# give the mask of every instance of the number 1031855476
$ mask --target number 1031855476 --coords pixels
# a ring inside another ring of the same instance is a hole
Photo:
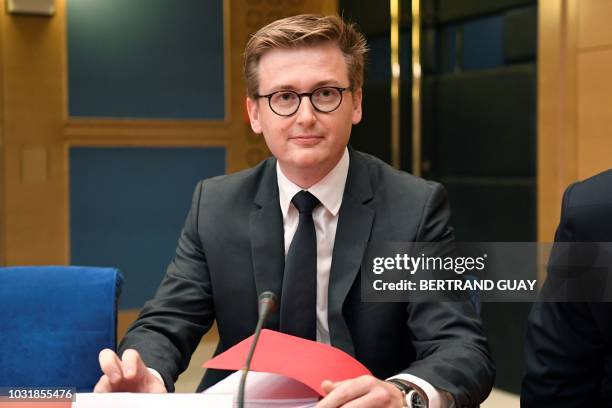
[[[57,401],[74,401],[76,391],[74,388],[66,387],[0,387],[0,401],[11,401],[16,402],[20,400],[26,400],[30,401],[34,400]]]

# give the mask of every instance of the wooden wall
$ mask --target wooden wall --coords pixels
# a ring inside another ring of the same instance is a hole
[[[572,182],[586,178],[612,167],[612,77],[609,72],[612,65],[612,2],[605,0],[541,0],[539,4],[538,99],[538,237],[540,241],[549,242],[553,240],[556,227],[559,221],[562,195],[566,187]]]
[[[577,148],[578,178],[582,179],[612,167],[612,21],[612,2],[605,0],[581,0],[578,4],[577,28],[578,34],[577,51],[577,126],[578,144]]]
[[[7,15],[5,0],[0,0],[0,264],[8,265],[65,264],[69,263],[69,218],[68,149],[73,146],[222,146],[227,150],[227,172],[233,172],[253,165],[269,154],[261,137],[253,135],[245,119],[242,71],[242,53],[249,34],[264,24],[280,17],[303,12],[335,12],[336,0],[287,0],[271,2],[255,2],[244,0],[228,0],[224,2],[225,33],[226,121],[129,120],[107,119],[73,119],[67,115],[67,59],[66,0],[56,0],[56,15],[49,17]]]

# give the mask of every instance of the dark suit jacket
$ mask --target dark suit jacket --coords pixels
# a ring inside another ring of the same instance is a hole
[[[612,407],[612,390],[609,383],[612,378],[612,303],[547,303],[541,302],[534,305],[529,317],[526,339],[526,370],[521,393],[521,407],[558,408],[571,407]],[[554,240],[561,242],[612,242],[612,169],[579,183],[572,184],[564,193],[561,220]]]
[[[450,212],[445,192],[441,186],[395,170],[372,156],[350,150],[350,165],[338,223],[330,275],[328,318],[332,345],[353,355],[381,379],[403,371],[413,374],[452,394],[460,407],[476,405],[487,396],[492,386],[494,370],[480,322],[470,303],[409,304],[361,302],[359,272],[365,243],[369,241],[445,241],[454,238],[448,223]],[[181,235],[175,256],[155,297],[145,305],[138,320],[132,327],[119,348],[134,348],[140,351],[146,364],[160,372],[168,389],[188,364],[191,355],[203,335],[217,319],[220,340],[216,353],[222,352],[252,334],[258,318],[257,305],[258,293],[268,290],[281,294],[284,259],[283,224],[279,202],[275,159],[271,158],[249,170],[200,182],[194,194],[192,207]],[[198,389],[207,388],[228,373],[209,369]],[[279,316],[277,311],[269,320],[267,327],[278,330]]]

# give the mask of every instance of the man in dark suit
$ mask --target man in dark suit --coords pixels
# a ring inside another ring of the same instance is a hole
[[[586,302],[539,302],[534,305],[529,317],[526,339],[526,370],[521,393],[521,406],[526,408],[612,407],[612,401],[612,303]],[[586,180],[571,185],[564,194],[561,219],[555,238],[556,242],[612,242],[612,169]]]
[[[280,311],[271,316],[267,327],[333,345],[355,356],[375,374],[338,383],[325,382],[323,387],[328,394],[318,405],[323,408],[336,407],[353,401],[360,406],[397,407],[406,406],[405,393],[413,388],[416,399],[429,400],[430,407],[475,406],[491,391],[494,370],[478,317],[469,303],[362,303],[360,291],[360,264],[367,241],[449,241],[454,238],[449,223],[450,211],[443,187],[397,171],[373,157],[347,148],[351,127],[360,121],[365,40],[355,29],[338,18],[306,15],[279,20],[259,30],[250,40],[246,50],[247,109],[253,131],[263,135],[273,156],[250,170],[199,182],[174,258],[155,297],[149,301],[119,347],[124,352],[121,359],[108,349],[99,356],[104,374],[95,390],[100,391],[132,390],[150,392],[172,390],[175,379],[186,368],[194,348],[216,319],[220,338],[217,355],[252,334],[257,321],[257,295],[268,290],[280,294]],[[208,369],[199,389],[204,389],[224,377],[227,373]],[[303,254],[312,247],[312,263]],[[311,274],[301,270],[310,264]]]

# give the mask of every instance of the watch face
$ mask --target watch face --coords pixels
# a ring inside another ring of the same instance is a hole
[[[411,394],[410,401],[410,407],[415,408],[427,408],[427,404],[421,397],[418,393],[415,392]]]

